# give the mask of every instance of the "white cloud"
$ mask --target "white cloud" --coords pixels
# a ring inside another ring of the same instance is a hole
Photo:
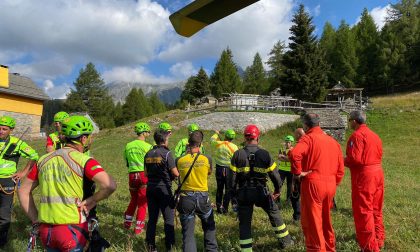
[[[49,95],[49,97],[56,99],[64,99],[70,91],[70,87],[69,85],[65,83],[59,86],[56,86],[53,82],[53,81],[48,79],[44,81],[43,86],[45,93]]]
[[[388,11],[391,7],[389,4],[383,7],[377,7],[373,8],[370,12],[370,14],[374,20],[379,30],[384,26],[386,17],[388,16]]]
[[[151,73],[145,68],[141,66],[133,68],[129,67],[116,67],[110,70],[104,72],[102,75],[106,83],[116,81],[133,82],[137,82],[151,84],[159,84],[171,82],[173,81],[173,79],[165,76],[155,76]]]
[[[0,4],[0,21],[2,28],[0,32],[0,46],[3,50],[23,53],[27,59],[21,59],[31,64],[38,61],[59,56],[73,63],[85,63],[90,61],[109,65],[146,63],[154,58],[156,50],[163,44],[170,25],[168,20],[169,12],[159,4],[150,0],[134,1],[130,0],[112,1],[108,0],[86,1],[62,0],[48,1],[47,5],[36,1],[16,0],[2,0]],[[36,73],[41,75],[46,73]]]
[[[319,4],[314,8],[313,13],[313,15],[316,17],[320,15],[321,11],[321,6]]]
[[[145,67],[141,66],[135,67],[115,67],[109,70],[105,71],[102,76],[105,82],[108,83],[116,81],[133,82],[137,82],[147,84],[160,84],[171,83],[175,82],[182,81],[193,75],[197,74],[198,70],[195,68],[191,62],[185,61],[187,62],[180,62],[173,65],[169,69],[171,74],[167,76],[157,76],[148,71]]]
[[[58,76],[64,76],[70,74],[72,70],[73,65],[64,58],[60,57],[51,57],[44,60],[40,60],[35,62],[29,63],[16,63],[9,66],[11,72],[16,72],[26,76],[30,76],[32,78],[36,80],[53,79]]]
[[[198,71],[196,68],[195,69],[192,63],[188,61],[184,62],[180,62],[175,64],[170,67],[170,71],[173,76],[180,79],[184,79],[188,78],[193,75],[195,75],[199,72]]]
[[[172,42],[165,47],[159,55],[159,59],[171,62],[192,60],[200,58],[210,57],[217,59],[220,55],[222,50],[229,46],[232,50],[235,62],[244,68],[251,64],[255,53],[259,52],[264,62],[269,52],[278,40],[287,40],[289,36],[290,18],[293,2],[292,0],[265,0],[256,3],[207,27],[190,38],[181,38],[178,34],[171,38]]]

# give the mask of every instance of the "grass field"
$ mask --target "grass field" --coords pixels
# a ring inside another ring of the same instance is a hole
[[[420,92],[406,95],[374,98],[372,110],[368,111],[368,124],[382,138],[384,147],[383,167],[385,171],[385,196],[384,219],[386,231],[386,241],[384,251],[420,251],[420,217],[419,213],[420,205],[420,150]],[[102,235],[112,243],[112,247],[107,251],[145,251],[144,234],[135,237],[132,230],[128,231],[122,228],[122,217],[129,200],[127,173],[122,154],[125,144],[135,137],[130,126],[109,130],[105,130],[95,137],[92,153],[95,157],[116,180],[118,184],[118,189],[108,200],[101,202],[98,207]],[[337,251],[359,251],[355,238],[351,206],[350,187],[350,174],[347,168],[343,183],[338,188],[336,197],[338,210],[332,214],[337,243]],[[239,251],[238,225],[235,215],[232,213],[226,216],[216,215],[217,238],[220,251]],[[278,247],[267,217],[261,209],[257,209],[254,213],[253,222],[254,251],[277,251]],[[22,212],[16,199],[13,214],[13,221],[10,231],[10,241],[5,251],[24,251],[27,244],[30,222]],[[281,143],[281,137],[292,132],[300,123],[295,122],[269,132],[261,137],[261,145],[275,155]],[[292,210],[289,206],[282,209],[283,217],[295,242],[295,246],[285,251],[304,251],[303,237],[299,223],[292,223]],[[164,118],[175,124],[186,117],[183,113],[177,111],[155,116],[149,119],[156,122],[155,117]],[[177,141],[187,134],[186,128],[179,128],[170,139],[170,147],[174,147]],[[164,251],[163,230],[162,220],[159,221],[157,243],[160,250]],[[203,249],[201,226],[197,220],[196,236],[199,250]],[[215,201],[215,179],[213,174],[209,179],[212,200]],[[30,142],[41,154],[44,150],[44,141]],[[180,224],[176,228],[176,240],[179,248],[181,245],[181,239]],[[214,151],[206,141],[205,146],[210,154]],[[211,132],[204,132],[207,141],[211,137]],[[21,163],[27,162],[21,159]]]

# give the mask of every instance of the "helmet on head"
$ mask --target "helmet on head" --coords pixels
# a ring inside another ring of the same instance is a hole
[[[188,131],[191,132],[199,130],[199,126],[195,123],[191,123],[193,124],[189,124],[188,127]]]
[[[70,117],[68,113],[63,111],[59,111],[61,112],[57,112],[54,116],[54,122],[60,122],[60,123],[65,119],[69,117]]]
[[[295,140],[293,136],[291,135],[287,135],[284,139],[285,142],[294,142]]]
[[[229,129],[227,130],[226,130],[225,134],[225,138],[231,139],[235,139],[236,135],[235,131],[233,129]]]
[[[244,130],[244,134],[245,138],[250,139],[257,139],[259,136],[260,132],[257,126],[255,125],[247,125]]]
[[[161,122],[158,126],[158,128],[168,132],[168,131],[172,131],[172,127],[169,123],[165,122]]]
[[[77,138],[83,135],[88,135],[92,134],[93,130],[93,125],[91,121],[85,117],[83,116],[71,116],[67,118],[66,118],[61,122],[62,124],[62,128],[61,130],[63,135],[69,138]]]
[[[15,119],[9,116],[1,116],[0,119],[0,126],[7,126],[12,129],[15,127],[16,123]]]
[[[136,124],[134,130],[137,134],[139,134],[143,132],[150,132],[150,127],[147,123],[143,122],[140,122]]]

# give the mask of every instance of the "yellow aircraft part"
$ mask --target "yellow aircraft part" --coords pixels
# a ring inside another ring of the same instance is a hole
[[[171,14],[169,18],[176,32],[181,35],[187,37],[191,36],[202,29],[208,25],[213,23],[227,16],[260,0],[197,0],[183,8],[172,14]]]

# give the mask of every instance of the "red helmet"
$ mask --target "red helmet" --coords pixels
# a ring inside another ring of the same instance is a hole
[[[244,130],[244,134],[245,138],[252,139],[257,139],[259,136],[260,132],[257,126],[255,125],[247,125]]]

